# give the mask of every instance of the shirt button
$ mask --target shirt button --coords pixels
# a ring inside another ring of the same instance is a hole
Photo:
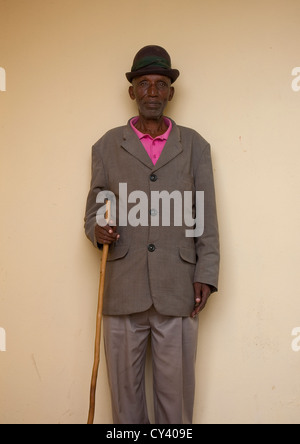
[[[157,175],[153,174],[150,175],[150,179],[153,183],[154,182],[157,180]]]
[[[149,244],[148,247],[148,251],[150,252],[154,252],[156,248],[154,244]]]

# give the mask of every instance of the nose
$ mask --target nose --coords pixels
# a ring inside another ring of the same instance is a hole
[[[158,91],[156,86],[155,83],[151,83],[149,86],[148,91],[148,95],[152,97],[156,97],[158,95]]]

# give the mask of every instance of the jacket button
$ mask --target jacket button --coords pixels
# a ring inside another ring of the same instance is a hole
[[[157,216],[158,212],[156,209],[150,209],[149,212],[150,216]]]
[[[157,175],[153,174],[150,175],[150,179],[153,183],[154,182],[157,180]]]
[[[156,248],[154,244],[149,244],[148,247],[148,251],[150,252],[154,252]]]

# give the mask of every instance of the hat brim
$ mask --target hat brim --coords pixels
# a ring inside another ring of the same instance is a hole
[[[127,80],[131,83],[134,78],[146,75],[153,74],[157,74],[165,76],[170,78],[171,79],[171,83],[174,83],[177,78],[179,77],[180,73],[177,69],[167,69],[159,67],[151,66],[149,66],[147,70],[147,68],[141,69],[137,71],[131,72],[127,72],[126,75]]]

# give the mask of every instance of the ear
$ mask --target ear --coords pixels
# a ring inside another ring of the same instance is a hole
[[[135,98],[134,89],[132,85],[131,85],[128,90],[130,98],[133,100],[135,100]]]
[[[170,87],[170,92],[169,96],[168,101],[171,101],[173,98],[175,91],[174,87]]]

